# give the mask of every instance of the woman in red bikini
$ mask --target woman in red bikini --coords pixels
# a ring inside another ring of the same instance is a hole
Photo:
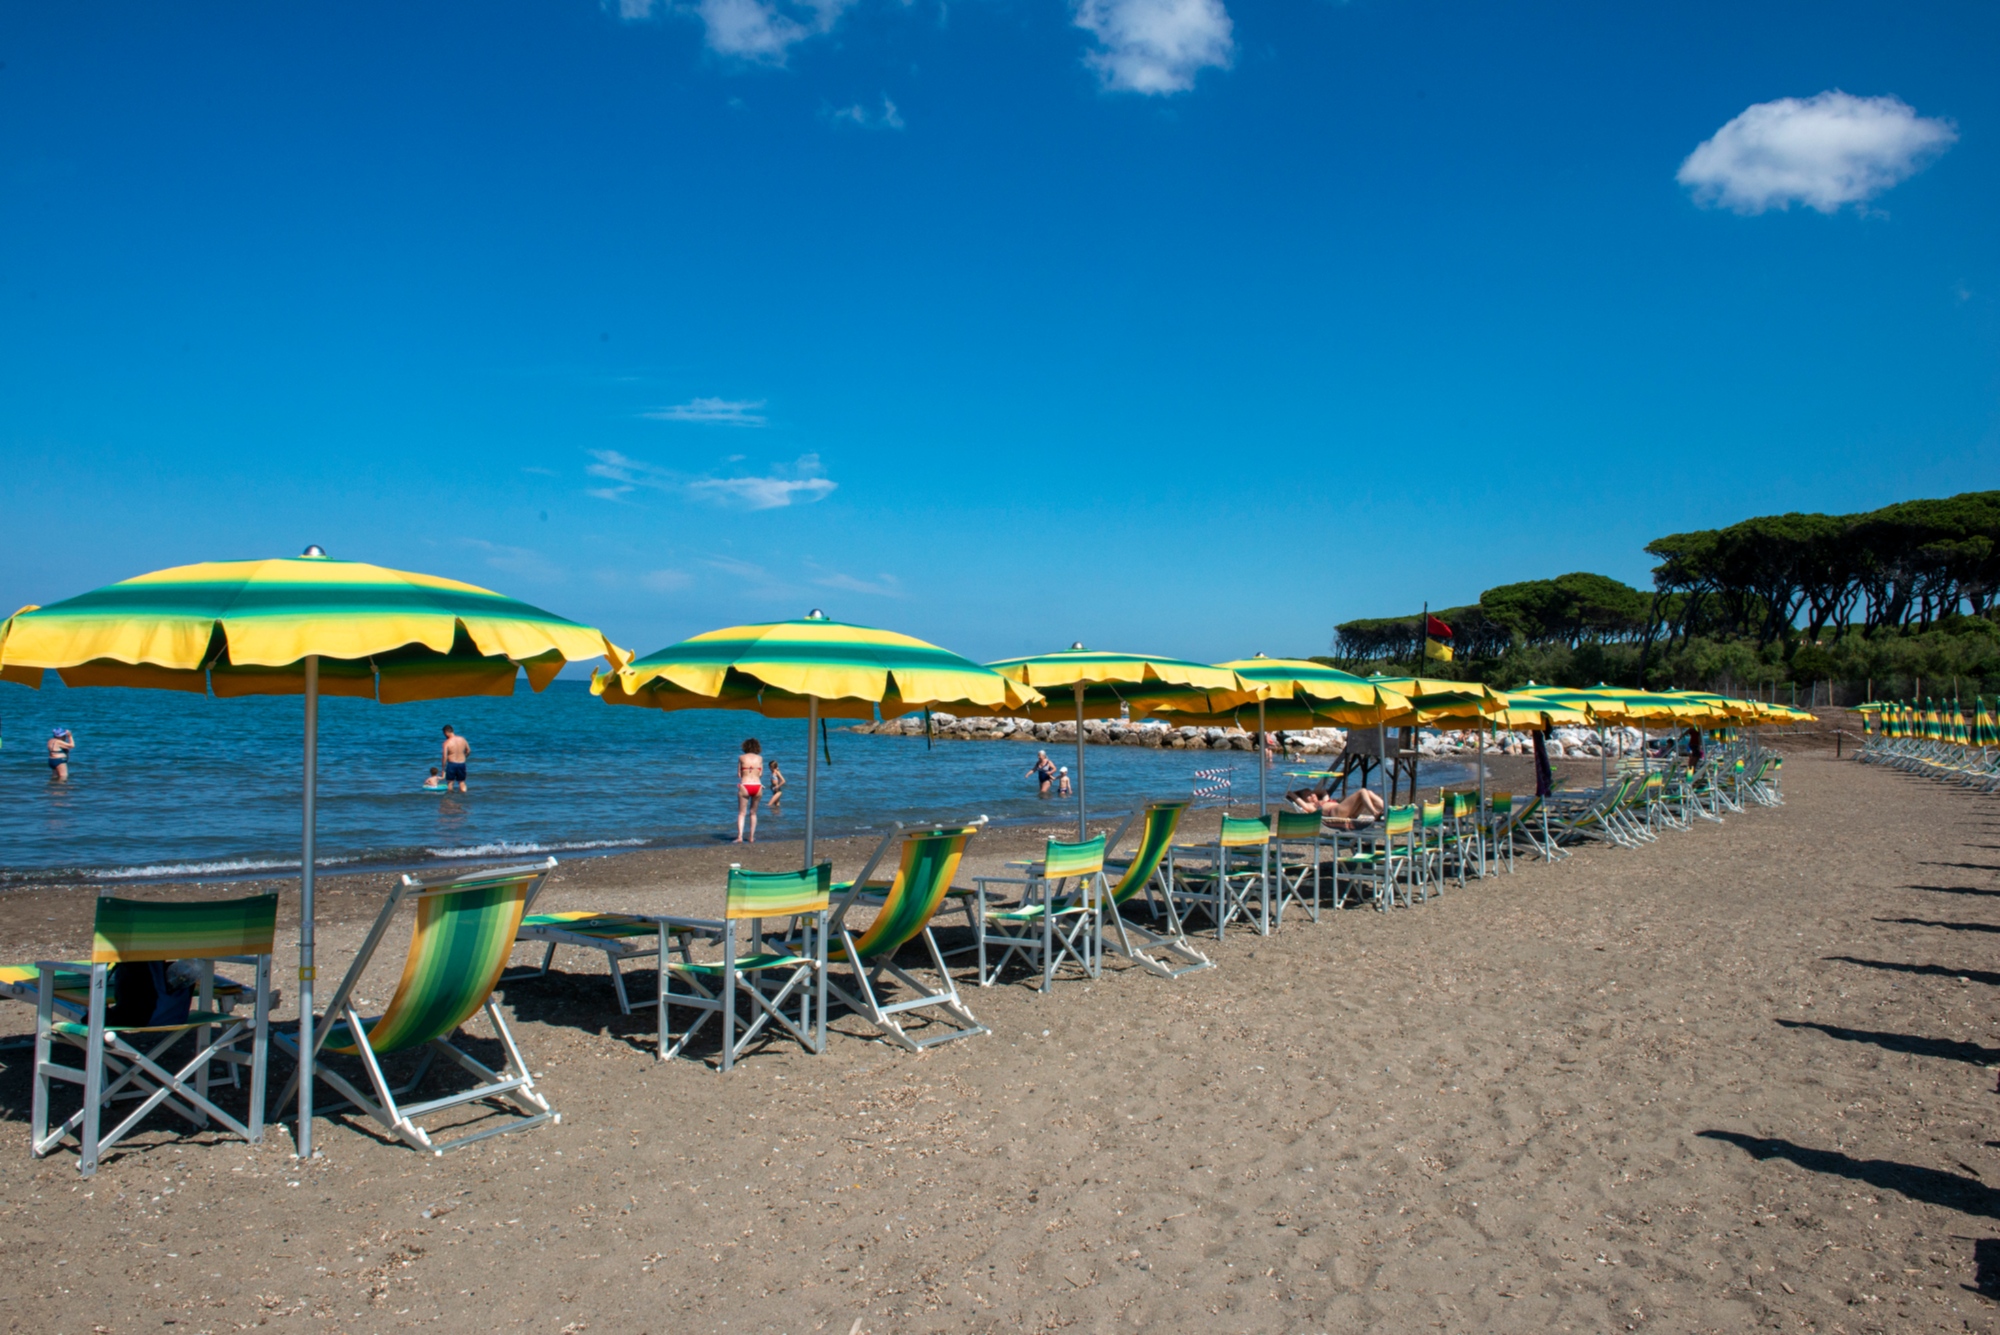
[[[748,842],[755,842],[757,811],[762,786],[764,763],[759,742],[753,738],[745,741],[738,759],[738,833],[735,843],[745,843],[745,815],[748,819]]]

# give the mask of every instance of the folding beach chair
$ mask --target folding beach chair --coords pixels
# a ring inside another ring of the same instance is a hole
[[[1308,913],[1312,921],[1319,922],[1321,895],[1321,869],[1325,856],[1321,815],[1317,812],[1280,811],[1274,811],[1266,818],[1271,832],[1271,872],[1275,885],[1275,919],[1279,926],[1287,903],[1297,903]]]
[[[1271,830],[1261,818],[1236,818],[1223,815],[1215,843],[1173,846],[1169,853],[1169,891],[1180,907],[1204,911],[1213,923],[1217,940],[1223,939],[1227,924],[1241,917],[1251,922],[1259,934],[1268,935],[1272,926],[1269,862]]]
[[[96,905],[93,952],[83,1015],[58,1006],[57,991],[69,971],[53,961],[37,965],[37,1020],[31,1121],[33,1154],[44,1157],[70,1134],[80,1138],[79,1171],[94,1174],[103,1151],[126,1137],[156,1108],[165,1106],[201,1129],[212,1118],[250,1143],[261,1142],[269,1040],[270,968],[276,917],[275,894],[219,901],[185,902],[137,901],[101,896]],[[115,1023],[110,1018],[109,982],[113,966],[201,960],[201,982],[182,1013],[175,1014],[169,992],[143,1024]],[[253,965],[255,1005],[249,1019],[214,1010],[214,964],[219,961]],[[210,1072],[215,1063],[250,1067],[248,1121],[239,1121],[209,1098]],[[82,1108],[50,1131],[50,1087],[57,1081],[82,1087]],[[102,1128],[103,1110],[131,1090],[138,1105],[107,1133]],[[83,1051],[82,1068],[53,1060],[57,1043]],[[168,1051],[192,1033],[193,1055],[169,1060]]]
[[[1171,892],[1167,859],[1179,821],[1192,804],[1186,800],[1153,803],[1127,817],[1108,839],[1107,850],[1116,850],[1133,822],[1143,816],[1139,845],[1127,862],[1107,859],[1106,872],[1120,877],[1110,890],[1106,907],[1111,925],[1103,940],[1105,948],[1160,976],[1171,979],[1214,966],[1214,962],[1193,946],[1185,935]],[[1152,926],[1142,926],[1132,919],[1142,905],[1148,909]],[[1155,957],[1156,953],[1179,961],[1178,967]],[[1156,930],[1164,917],[1165,931]]]
[[[1490,796],[1487,811],[1479,817],[1484,850],[1491,858],[1494,867],[1497,871],[1503,859],[1510,874],[1515,870],[1512,807],[1512,793],[1496,792]]]
[[[417,1149],[437,1154],[492,1135],[523,1130],[560,1118],[536,1088],[528,1066],[492,994],[514,946],[525,907],[556,864],[553,858],[544,863],[426,880],[405,874],[391,891],[357,955],[314,1027],[314,1051],[301,1059],[296,1031],[274,1031],[273,1040],[300,1064],[279,1099],[288,1103],[305,1069],[346,1100],[323,1108],[328,1115],[352,1107],[378,1122]],[[395,993],[379,1017],[363,1019],[353,994],[402,903],[413,900],[417,911],[410,946]],[[445,1141],[434,1141],[417,1119],[466,1104],[481,1102],[522,1116]],[[416,1103],[398,1103],[422,1081],[438,1055],[473,1075],[474,1087]],[[504,1070],[498,1073],[460,1049],[460,1027],[483,1010],[505,1052]],[[412,1051],[421,1053],[416,1070],[403,1085],[391,1087],[379,1058]],[[364,1070],[371,1097],[330,1065],[329,1053],[355,1058]]]
[[[729,868],[723,920],[665,917],[653,920],[662,938],[671,935],[679,945],[678,956],[666,949],[658,950],[657,1010],[660,1060],[676,1057],[711,1019],[721,1016],[721,1069],[725,1072],[773,1022],[815,1055],[825,1047],[825,967],[832,864],[827,862],[799,872],[762,873]],[[701,1014],[676,1040],[670,1035],[670,1011],[678,1006]],[[691,954],[695,939],[717,940],[723,952],[719,961],[695,961]],[[764,919],[788,919],[785,929],[767,938],[760,925]],[[739,996],[749,1010],[741,1036],[737,1036]],[[785,1015],[785,1003],[796,998],[797,1019]],[[739,930],[748,933],[739,946]]]
[[[1413,865],[1413,892],[1420,902],[1427,902],[1431,894],[1431,884],[1436,883],[1438,896],[1442,897],[1446,862],[1446,833],[1444,819],[1445,804],[1441,801],[1434,803],[1420,802],[1417,820],[1417,855]]]
[[[977,942],[980,986],[991,986],[1007,963],[1018,955],[1039,965],[1042,992],[1049,991],[1057,970],[1065,960],[1074,961],[1088,978],[1101,977],[1103,922],[1109,888],[1104,869],[1105,835],[1078,843],[1049,840],[1041,863],[1032,865],[1026,877],[977,877]],[[1012,902],[994,902],[990,897],[994,886],[1019,887]]]
[[[1411,886],[1417,874],[1420,841],[1416,829],[1416,805],[1387,807],[1379,824],[1354,831],[1338,831],[1333,836],[1334,894],[1336,905],[1343,905],[1352,897],[1342,884],[1364,884],[1377,910],[1385,912],[1395,907],[1397,885],[1404,886],[1403,906],[1410,906]]]
[[[938,947],[930,925],[954,878],[968,840],[984,822],[956,828],[939,827],[904,835],[900,864],[891,882],[872,882],[869,877],[900,830],[887,833],[855,882],[832,887],[843,894],[833,907],[829,928],[827,989],[892,1041],[912,1051],[987,1032],[963,1003]],[[938,982],[927,984],[896,963],[894,957],[901,947],[921,937],[929,954]],[[938,1033],[915,1039],[904,1030],[900,1016],[924,1010],[944,1027]],[[885,1001],[883,983],[890,977],[916,994],[898,1001]],[[857,931],[848,918],[862,905],[876,909],[874,920]],[[833,965],[846,968],[845,986],[831,972]]]
[[[1447,827],[1443,838],[1448,861],[1452,865],[1461,889],[1465,884],[1467,859],[1471,859],[1475,875],[1483,881],[1486,873],[1486,850],[1483,826],[1480,822],[1477,791],[1469,789],[1451,789],[1441,793]]]

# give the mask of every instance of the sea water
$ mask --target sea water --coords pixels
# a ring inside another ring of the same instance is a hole
[[[759,810],[759,838],[795,839],[803,835],[806,723],[725,711],[664,712],[605,706],[579,681],[558,681],[538,695],[521,683],[514,696],[394,705],[331,697],[320,702],[318,841],[320,865],[338,868],[551,853],[568,856],[734,838],[736,757],[745,738],[756,737],[790,782],[779,811]],[[303,704],[297,696],[225,700],[168,691],[64,688],[52,674],[40,691],[0,682],[0,880],[68,878],[91,881],[281,875],[299,868]],[[1034,743],[937,741],[850,733],[838,719],[829,725],[818,788],[818,831],[827,836],[883,829],[889,822],[955,821],[987,815],[999,824],[1073,817],[1074,799],[1041,798],[1028,772],[1038,748]],[[1239,811],[1256,803],[1257,769],[1253,753],[1087,746],[1089,810],[1105,814],[1223,783]],[[422,789],[448,723],[472,745],[468,793],[440,795]],[[55,782],[46,764],[46,740],[55,725],[72,729],[77,742],[67,783]],[[1308,766],[1274,761],[1271,794],[1304,782],[1287,775]],[[1425,784],[1461,781],[1464,767],[1425,765]],[[1045,744],[1054,763],[1075,768],[1074,744]]]

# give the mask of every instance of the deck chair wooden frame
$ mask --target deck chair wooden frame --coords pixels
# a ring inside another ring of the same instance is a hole
[[[287,1103],[307,1069],[346,1101],[321,1109],[329,1115],[354,1108],[414,1148],[435,1155],[492,1136],[560,1121],[560,1116],[534,1086],[534,1077],[493,995],[515,943],[524,910],[558,862],[551,857],[543,863],[431,878],[403,875],[394,887],[315,1028],[314,1051],[301,1058],[296,1033],[275,1032],[274,1041],[299,1063],[279,1100]],[[379,1016],[365,1020],[355,1005],[354,992],[403,903],[417,906],[410,946],[397,990]],[[448,1140],[435,1140],[417,1119],[477,1101],[520,1115]],[[457,1046],[461,1026],[483,1010],[505,1053],[504,1071],[494,1071]],[[438,1056],[475,1077],[474,1087],[416,1103],[399,1102],[423,1080]],[[391,1086],[379,1058],[408,1051],[421,1053],[415,1073],[401,1086]],[[367,1092],[327,1063],[329,1053],[355,1058],[363,1068]]]
[[[697,1033],[719,1016],[721,1029],[720,1070],[726,1072],[774,1024],[816,1056],[825,1048],[827,928],[832,866],[824,862],[799,872],[764,873],[729,867],[722,920],[664,916],[652,920],[659,934],[656,1004],[659,1060],[681,1056]],[[700,1016],[676,1040],[669,1021],[673,1008],[692,1010]],[[722,950],[719,961],[697,961],[691,956],[694,941],[715,940]],[[765,920],[786,920],[786,928],[768,937],[761,926]],[[797,1002],[797,1019],[784,1013],[788,1000]],[[748,1014],[738,1036],[739,1001]],[[668,947],[669,937],[679,943],[678,952]]]
[[[827,930],[826,990],[873,1026],[887,1040],[912,1052],[988,1032],[962,1000],[932,931],[932,920],[948,896],[967,841],[987,822],[984,816],[968,824],[907,831],[899,824],[887,831],[856,880],[832,887],[837,895]],[[926,983],[894,961],[901,947],[921,937],[937,979]],[[900,836],[903,845],[896,873],[886,883],[870,880],[891,845]],[[919,1012],[940,1025],[940,1032],[915,1038],[905,1029],[903,1017]],[[847,919],[861,905],[876,909],[876,918],[858,932]],[[915,995],[887,1001],[884,984],[891,979]],[[844,981],[832,971],[837,967],[846,970]]]
[[[70,1135],[79,1137],[79,1169],[85,1177],[96,1173],[103,1151],[125,1138],[156,1108],[165,1107],[202,1129],[213,1119],[251,1144],[261,1143],[270,1033],[270,968],[276,921],[276,895],[259,895],[229,900],[188,902],[125,900],[106,894],[97,900],[85,1014],[73,1019],[57,1003],[65,966],[51,960],[37,964],[37,1017],[31,1121],[33,1154],[44,1157]],[[202,979],[186,1019],[169,1025],[114,1026],[107,1023],[110,969],[120,963],[202,960]],[[254,1004],[249,1018],[216,1011],[213,965],[220,960],[248,963],[254,967]],[[250,1068],[250,1102],[246,1120],[239,1120],[209,1099],[211,1070],[217,1064]],[[82,1107],[52,1130],[49,1125],[52,1085],[59,1083],[81,1086]],[[136,1096],[136,1106],[108,1132],[102,1127],[105,1108]],[[83,1050],[84,1064],[80,1069],[53,1059],[58,1044]],[[169,1059],[168,1051],[192,1033],[195,1052],[185,1059]]]
[[[1217,941],[1224,939],[1227,925],[1240,918],[1250,921],[1259,935],[1268,935],[1272,927],[1270,867],[1270,829],[1260,817],[1238,818],[1223,815],[1215,842],[1172,846],[1169,851],[1168,876],[1171,893],[1182,907],[1202,910],[1210,916]]]
[[[1319,922],[1321,903],[1321,871],[1326,852],[1321,813],[1274,810],[1265,819],[1271,830],[1271,873],[1274,883],[1274,924],[1281,927],[1286,904],[1297,903],[1315,923]]]
[[[1049,839],[1042,861],[1031,866],[1026,877],[976,877],[979,981],[981,987],[993,986],[1003,968],[1017,956],[1039,967],[1041,992],[1047,993],[1065,960],[1074,962],[1088,979],[1101,977],[1104,916],[1110,890],[1105,874],[1106,835],[1100,834],[1089,840],[1072,843]],[[996,900],[994,887],[1012,887],[1013,900]]]

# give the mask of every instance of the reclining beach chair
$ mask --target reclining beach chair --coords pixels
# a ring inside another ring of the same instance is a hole
[[[544,863],[426,880],[405,874],[391,891],[359,951],[314,1028],[314,1052],[301,1056],[296,1030],[273,1032],[275,1043],[300,1063],[279,1099],[288,1102],[306,1070],[346,1100],[320,1110],[330,1114],[353,1108],[375,1120],[413,1147],[436,1155],[477,1140],[558,1120],[559,1116],[537,1090],[527,1064],[492,994],[514,946],[525,907],[556,864],[553,858]],[[363,1019],[353,995],[401,904],[413,900],[417,918],[396,992],[378,1017]],[[477,1101],[521,1116],[449,1140],[435,1141],[417,1119]],[[440,1055],[476,1079],[474,1087],[417,1103],[401,1104],[397,1100],[415,1089]],[[483,1009],[504,1051],[504,1071],[494,1071],[459,1048],[460,1027]],[[392,1087],[379,1059],[406,1052],[420,1052],[416,1070],[403,1085]],[[366,1093],[328,1063],[329,1053],[356,1058],[372,1093]]]
[[[977,877],[977,945],[980,986],[992,986],[1004,966],[1018,955],[1039,965],[1042,992],[1049,991],[1057,970],[1065,960],[1075,961],[1087,978],[1100,978],[1104,913],[1110,890],[1104,872],[1105,835],[1076,844],[1049,839],[1042,862],[1031,865],[1026,877]],[[994,886],[1018,887],[1014,902],[994,902],[990,897]]]
[[[1153,803],[1127,817],[1108,838],[1107,850],[1116,850],[1133,822],[1143,816],[1139,844],[1129,861],[1107,858],[1106,872],[1120,877],[1111,887],[1106,908],[1111,925],[1104,937],[1104,948],[1162,977],[1173,978],[1214,966],[1214,962],[1193,946],[1184,933],[1170,890],[1167,857],[1180,820],[1192,803],[1186,800]],[[1141,926],[1133,919],[1143,906],[1153,926]],[[1179,961],[1178,967],[1155,957],[1156,953]],[[1165,931],[1156,930],[1164,917]]]
[[[725,1072],[774,1023],[815,1055],[825,1047],[825,966],[832,863],[796,872],[761,873],[730,867],[722,920],[666,916],[653,920],[663,938],[671,934],[679,950],[658,950],[657,1018],[659,1059],[676,1057],[711,1019],[721,1016],[721,1069]],[[692,945],[697,938],[717,940],[723,954],[719,961],[705,962],[692,959]],[[701,1013],[676,1041],[670,1034],[670,1011],[677,1007]],[[764,919],[788,919],[785,929],[768,938],[760,928]],[[749,1011],[741,1036],[737,1036],[739,996]],[[796,997],[797,1019],[785,1015],[785,1004]],[[748,933],[739,945],[739,930]]]
[[[1182,910],[1197,909],[1209,915],[1218,940],[1223,939],[1227,924],[1240,918],[1250,921],[1260,935],[1268,935],[1272,925],[1269,856],[1270,827],[1260,818],[1236,818],[1223,815],[1215,843],[1173,846],[1169,853],[1169,892]]]
[[[978,821],[956,828],[937,827],[904,835],[900,863],[892,880],[880,883],[869,879],[901,827],[887,833],[855,882],[833,886],[842,895],[834,905],[829,926],[827,990],[898,1045],[914,1051],[987,1032],[962,1002],[930,926],[954,878],[968,840],[985,820]],[[921,936],[938,979],[935,984],[924,982],[895,962],[896,952]],[[942,1026],[939,1032],[916,1039],[905,1031],[901,1017],[921,1010]],[[915,994],[898,1001],[885,1001],[884,980],[892,978]],[[859,929],[848,920],[856,908],[866,906],[877,910],[873,921]],[[846,969],[844,984],[830,972],[835,965]]]
[[[1325,855],[1321,815],[1317,812],[1299,812],[1279,810],[1271,813],[1266,819],[1271,831],[1271,873],[1274,881],[1275,919],[1279,926],[1287,903],[1298,903],[1316,924],[1319,920],[1321,897],[1321,870]]]
[[[250,1143],[261,1143],[269,1035],[270,979],[277,897],[269,894],[229,900],[193,902],[138,901],[102,896],[97,901],[87,998],[81,1016],[58,1004],[57,992],[69,971],[53,961],[37,966],[37,1017],[31,1121],[33,1154],[45,1157],[69,1134],[79,1136],[79,1169],[86,1177],[96,1172],[102,1152],[126,1137],[156,1108],[165,1106],[201,1129],[212,1119]],[[201,982],[185,1013],[136,1025],[110,1023],[109,977],[116,964],[167,962],[202,960]],[[214,1009],[214,964],[219,961],[253,965],[255,1005],[251,1017],[230,1016]],[[248,1120],[238,1120],[209,1098],[210,1072],[215,1063],[250,1067]],[[82,1087],[82,1108],[50,1131],[50,1093],[55,1081]],[[103,1111],[115,1101],[137,1095],[137,1106],[107,1133],[102,1128]],[[81,1068],[53,1060],[57,1043],[83,1051]],[[192,1033],[193,1055],[170,1059],[167,1052]]]

